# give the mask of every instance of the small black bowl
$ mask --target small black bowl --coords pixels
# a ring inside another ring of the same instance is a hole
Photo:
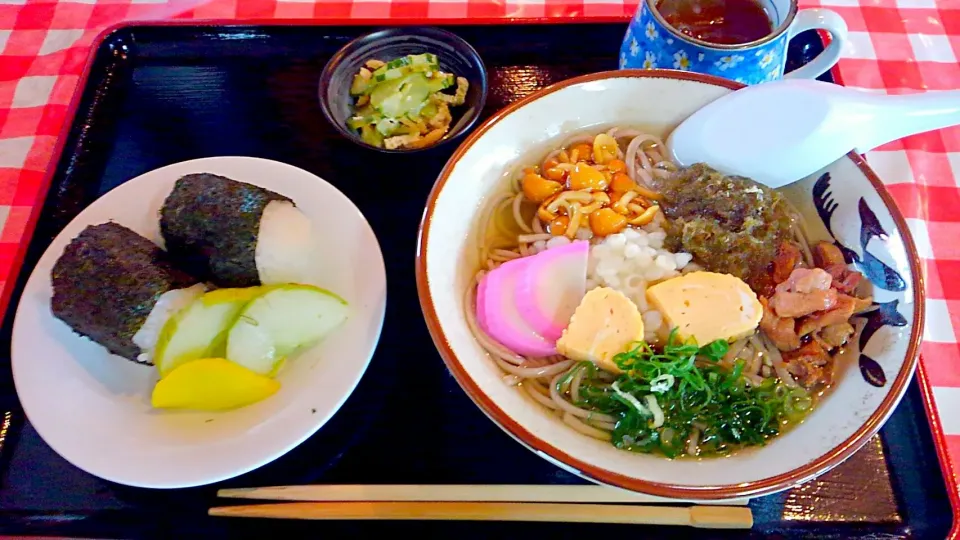
[[[319,99],[322,110],[328,121],[344,136],[362,146],[386,153],[408,153],[435,148],[458,138],[471,128],[478,119],[487,96],[487,76],[483,62],[474,48],[461,38],[447,31],[436,28],[395,27],[378,31],[356,38],[337,52],[326,64],[321,75],[319,87]],[[447,134],[439,142],[423,148],[390,150],[370,145],[362,141],[358,133],[347,126],[354,100],[349,91],[354,77],[367,60],[378,59],[386,62],[410,54],[418,54],[426,52],[437,54],[441,70],[467,79],[469,83],[465,104],[451,108],[453,122]]]

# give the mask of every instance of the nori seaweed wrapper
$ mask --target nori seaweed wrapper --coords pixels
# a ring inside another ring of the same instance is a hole
[[[161,295],[167,291],[193,286],[198,280],[174,267],[164,251],[148,239],[117,223],[110,222],[85,228],[68,246],[53,267],[51,278],[53,289],[51,308],[54,315],[80,334],[107,348],[111,352],[136,362],[141,349],[131,341],[145,321]]]
[[[162,207],[160,226],[167,250],[176,264],[188,272],[222,287],[247,287],[261,284],[255,261],[255,254],[261,217],[267,204],[276,200],[293,202],[288,198],[260,187],[212,174],[201,173],[187,175],[179,179]]]

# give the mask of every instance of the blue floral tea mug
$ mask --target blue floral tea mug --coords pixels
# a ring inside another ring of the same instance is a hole
[[[833,67],[839,59],[841,48],[847,37],[847,27],[843,19],[835,12],[825,9],[810,9],[798,10],[797,0],[768,0],[760,6],[770,19],[771,32],[764,37],[745,43],[728,44],[708,42],[683,32],[670,25],[658,9],[658,1],[695,2],[699,0],[640,0],[640,4],[627,30],[620,52],[620,69],[643,69],[663,68],[690,71],[713,75],[748,84],[767,82],[787,77],[815,78]],[[826,30],[832,38],[826,49],[805,66],[784,74],[788,42],[794,36],[809,29]]]

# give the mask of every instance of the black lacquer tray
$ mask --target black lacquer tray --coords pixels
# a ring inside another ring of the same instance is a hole
[[[5,347],[0,375],[0,405],[13,421],[0,450],[0,533],[113,537],[172,537],[268,534],[289,535],[407,534],[461,538],[519,537],[582,538],[584,534],[643,537],[944,538],[954,521],[919,390],[915,382],[881,434],[847,462],[821,478],[786,492],[750,501],[757,522],[753,531],[710,531],[693,529],[554,524],[423,522],[303,522],[207,518],[217,488],[310,483],[585,484],[521,447],[481,414],[448,373],[430,339],[417,300],[414,265],[417,229],[427,194],[454,146],[408,155],[382,155],[343,140],[324,119],[317,102],[317,81],[324,64],[345,42],[373,28],[369,26],[220,25],[191,23],[123,26],[107,34],[96,49],[55,172],[8,309],[0,337],[8,345],[16,303],[29,272],[53,237],[82,209],[111,188],[149,170],[178,161],[217,155],[245,155],[279,160],[311,171],[337,186],[362,209],[381,241],[387,266],[389,300],[382,338],[367,374],[340,412],[310,440],[269,466],[218,485],[185,490],[159,491],[124,487],[95,478],[71,466],[45,445],[20,412],[9,368],[9,347]],[[476,47],[489,71],[490,92],[483,117],[551,83],[590,72],[613,69],[626,24],[526,24],[505,22],[447,27]],[[791,42],[788,69],[801,65],[823,49],[817,34],[809,32]]]

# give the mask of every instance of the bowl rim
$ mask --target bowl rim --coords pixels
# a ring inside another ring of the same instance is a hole
[[[405,27],[383,27],[357,36],[341,47],[326,63],[321,71],[317,90],[321,111],[328,123],[332,125],[339,134],[359,146],[387,154],[412,154],[438,148],[458,139],[472,129],[480,119],[488,94],[488,78],[487,69],[482,58],[473,46],[460,36],[448,30],[434,26],[418,26]],[[378,35],[383,36],[404,35],[413,37],[426,36],[449,41],[457,48],[462,48],[465,55],[473,60],[479,69],[479,81],[469,81],[471,85],[478,83],[480,88],[480,96],[477,102],[475,114],[458,129],[451,130],[435,143],[421,148],[403,149],[387,149],[368,144],[336,119],[326,93],[333,79],[333,73],[343,62],[344,57],[359,43]]]
[[[419,229],[416,262],[416,280],[421,307],[430,334],[444,362],[454,377],[475,404],[499,426],[530,449],[577,471],[583,476],[597,482],[667,498],[712,500],[759,496],[774,493],[809,480],[835,467],[859,450],[882,426],[904,394],[917,366],[924,319],[924,281],[917,250],[904,217],[880,179],[859,154],[850,151],[847,155],[876,190],[890,214],[905,245],[914,285],[913,296],[914,323],[904,362],[877,410],[848,438],[826,453],[803,465],[780,475],[744,483],[707,486],[693,486],[654,482],[631,477],[575,458],[541,439],[515,421],[489,398],[470,377],[451,348],[440,324],[428,283],[427,252],[429,244],[430,225],[438,198],[460,158],[497,123],[519,109],[543,97],[572,86],[595,81],[620,78],[664,78],[703,83],[738,91],[746,85],[715,76],[676,70],[653,69],[649,70],[627,69],[592,73],[558,82],[509,105],[484,122],[458,147],[442,170],[429,195]]]

